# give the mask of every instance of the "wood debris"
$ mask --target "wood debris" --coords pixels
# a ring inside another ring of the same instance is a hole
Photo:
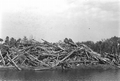
[[[59,67],[63,68],[64,69],[75,67],[83,65],[92,65],[96,64],[97,65],[101,64],[105,65],[105,64],[117,67],[119,67],[119,63],[117,62],[120,61],[115,59],[117,58],[113,56],[113,57],[108,54],[107,53],[106,57],[102,57],[100,53],[95,52],[87,46],[84,44],[78,45],[71,40],[73,39],[67,39],[67,38],[63,41],[65,42],[51,43],[47,41],[42,39],[43,41],[44,42],[40,42],[32,41],[31,43],[27,42],[18,42],[16,41],[17,46],[12,45],[12,46],[8,44],[2,44],[2,46],[0,50],[0,60],[1,66],[13,66],[20,70],[27,68],[29,69],[30,68],[34,70],[39,70],[47,68],[48,69]]]

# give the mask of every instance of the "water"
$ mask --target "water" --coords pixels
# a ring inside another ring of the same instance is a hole
[[[7,70],[0,70],[0,81],[120,81],[120,70],[76,70],[60,71],[62,70],[56,71],[23,71]]]

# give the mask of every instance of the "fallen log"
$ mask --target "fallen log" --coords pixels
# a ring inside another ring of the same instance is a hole
[[[62,48],[58,43],[58,48],[59,48],[64,51],[66,49]]]
[[[110,62],[106,62],[110,60],[108,58],[104,58],[100,56],[102,55],[98,53],[93,51],[93,50],[86,46],[87,45],[82,44],[82,45],[84,48],[86,52],[87,52],[93,57],[98,60],[98,59],[105,62],[109,63]]]
[[[26,54],[39,62],[43,65],[48,66],[50,66],[42,61],[38,60],[39,59],[31,55],[26,53]]]
[[[23,70],[21,68],[17,66],[17,65],[11,58],[8,54],[7,52],[7,56],[8,58],[18,70]]]
[[[59,55],[53,54],[42,53],[42,54],[39,55],[42,56],[52,56],[57,57]]]
[[[61,63],[73,54],[76,50],[74,50],[71,52],[65,57],[63,59],[59,61],[54,65],[51,67],[54,67],[60,64]]]
[[[2,57],[1,49],[0,51],[0,55],[2,59],[3,64],[5,67],[5,61],[3,55]]]

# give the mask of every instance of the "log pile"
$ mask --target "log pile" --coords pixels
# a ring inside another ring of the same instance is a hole
[[[84,44],[78,45],[71,40],[66,38],[64,41],[65,42],[51,43],[47,41],[42,39],[44,41],[42,42],[35,42],[35,41],[29,44],[30,43],[18,43],[18,45],[16,46],[11,46],[4,44],[2,44],[2,48],[0,50],[0,65],[3,66],[13,66],[20,70],[27,68],[27,69],[30,68],[34,70],[49,69],[53,68],[60,67],[63,69],[72,68],[73,66],[75,67],[83,65],[97,65],[101,64],[105,65],[105,64],[117,67],[119,67],[119,57],[117,60],[115,56],[110,56],[110,54],[106,54],[105,58],[104,56],[103,58],[100,53],[95,52],[87,46]]]

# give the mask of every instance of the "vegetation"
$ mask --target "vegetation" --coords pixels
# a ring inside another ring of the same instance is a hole
[[[111,37],[111,38],[100,41],[97,41],[95,44],[93,41],[79,42],[77,43],[78,45],[82,43],[83,44],[87,45],[89,47],[93,50],[103,55],[106,53],[112,54],[115,55],[115,54],[119,55],[120,53],[120,38],[115,36],[113,37]]]

